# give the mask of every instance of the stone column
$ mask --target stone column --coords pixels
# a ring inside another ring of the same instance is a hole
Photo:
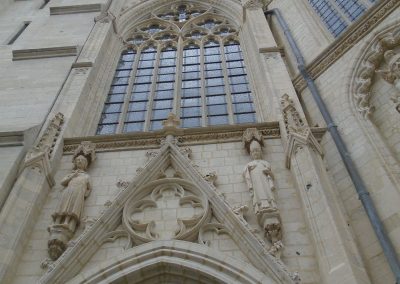
[[[52,161],[54,157],[54,150],[64,122],[64,116],[59,112],[49,123],[33,148],[29,150],[22,165],[22,169],[2,210],[0,216],[0,283],[10,283],[17,267],[16,263],[21,255],[42,207],[49,191],[54,184],[53,176]]]
[[[286,164],[291,170],[296,181],[305,214],[315,246],[320,270],[323,283],[370,283],[369,279],[355,243],[353,235],[349,229],[343,212],[343,208],[338,199],[326,171],[322,158],[322,149],[301,115],[297,110],[293,101],[288,95],[284,95],[281,100],[281,107],[284,121],[287,140],[286,151]]]

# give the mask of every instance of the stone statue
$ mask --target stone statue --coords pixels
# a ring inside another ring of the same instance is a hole
[[[94,144],[87,142],[82,142],[82,143],[75,152],[73,160],[74,168],[72,172],[62,179],[61,183],[64,187],[61,197],[56,210],[52,215],[53,220],[53,224],[49,227],[50,237],[48,244],[48,251],[51,259],[56,260],[65,250],[68,242],[73,236],[81,219],[84,207],[84,202],[91,192],[91,187],[90,176],[86,171],[88,167],[95,158]]]
[[[62,179],[61,185],[65,186],[56,212],[52,214],[53,219],[56,224],[64,224],[68,226],[70,231],[74,231],[80,220],[84,205],[84,200],[89,196],[91,189],[90,176],[86,172],[88,165],[88,161],[86,157],[82,155],[78,155],[73,161],[75,170]]]
[[[274,244],[276,242],[281,240],[281,226],[279,210],[278,210],[274,195],[275,185],[274,187],[273,176],[270,163],[262,159],[262,152],[263,140],[262,136],[258,130],[254,128],[248,128],[243,135],[243,142],[246,149],[250,154],[253,160],[247,164],[243,172],[244,177],[252,198],[253,209],[260,225],[264,230],[266,238]]]
[[[273,177],[270,164],[266,161],[262,159],[262,151],[261,146],[258,141],[254,140],[250,143],[250,154],[253,160],[247,164],[244,170],[243,174],[251,195],[253,199],[253,207],[257,216],[260,212],[274,211],[277,209],[275,200],[273,194],[274,188]]]

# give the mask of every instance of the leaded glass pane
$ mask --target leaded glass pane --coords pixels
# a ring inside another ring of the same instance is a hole
[[[127,85],[129,81],[129,77],[115,77],[112,82],[112,85]]]
[[[124,132],[134,132],[143,131],[144,123],[140,122],[138,123],[125,123],[124,128]]]
[[[127,113],[127,117],[126,122],[132,122],[143,121],[145,120],[145,116],[146,112],[140,111],[142,112],[129,112]]]
[[[111,104],[105,104],[105,106],[103,112],[106,113],[113,113],[120,112],[122,107],[122,103],[118,103],[118,104],[113,103]]]
[[[147,106],[147,102],[133,102],[129,104],[129,110],[132,111],[142,111],[146,110]]]
[[[117,124],[105,124],[103,125],[99,125],[97,129],[96,134],[101,135],[109,134],[113,134],[115,133],[117,128]]]
[[[152,121],[150,128],[150,130],[154,131],[162,129],[162,121],[160,120],[156,121]]]
[[[139,101],[147,101],[149,97],[149,93],[147,92],[143,93],[136,93],[132,95],[131,96],[131,100],[132,102]]]
[[[255,113],[248,113],[244,114],[239,114],[234,116],[235,122],[235,123],[239,124],[246,123],[255,123],[256,121]]]
[[[208,121],[209,125],[220,125],[229,124],[229,121],[228,116],[224,115],[222,116],[210,116],[208,117]]]
[[[104,124],[117,123],[119,119],[120,113],[115,113],[107,114],[103,113],[101,117],[101,121],[103,125]]]
[[[157,91],[156,95],[158,99],[171,99],[173,98],[174,90],[167,90],[165,91]]]
[[[195,97],[199,96],[200,92],[200,89],[198,88],[193,88],[191,89],[182,89],[182,97],[184,98]]]
[[[217,115],[228,114],[227,107],[226,103],[221,105],[209,105],[208,108],[208,115]]]
[[[199,98],[185,98],[181,99],[181,107],[185,107],[200,106],[201,104],[201,99]]]
[[[110,90],[110,94],[118,94],[125,93],[126,89],[127,89],[127,85],[114,85],[116,86],[111,86]]]
[[[123,102],[124,100],[124,94],[111,94],[113,95],[108,95],[107,98],[106,103],[110,103]]]
[[[221,95],[223,96],[207,96],[207,104],[210,105],[218,104],[222,104],[226,103],[225,95]]]
[[[200,117],[197,117],[193,118],[185,118],[181,119],[182,127],[185,128],[190,128],[199,127],[201,122],[201,118]]]
[[[201,116],[201,107],[190,107],[186,108],[181,108],[181,116],[182,118],[187,117],[197,117]]]

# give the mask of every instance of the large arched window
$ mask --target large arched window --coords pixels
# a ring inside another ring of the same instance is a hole
[[[324,23],[328,30],[336,37],[346,30],[349,25],[360,17],[366,12],[368,8],[372,6],[378,0],[308,0],[313,9],[317,12],[321,19]]]
[[[210,9],[202,9],[188,4],[175,6],[168,10],[153,13],[152,17],[136,27],[126,41],[126,49],[122,52],[97,130],[97,134],[106,134],[161,130],[163,120],[167,118],[168,113],[173,112],[180,115],[182,128],[228,124],[251,123],[256,121],[255,111],[236,28],[227,20]]]

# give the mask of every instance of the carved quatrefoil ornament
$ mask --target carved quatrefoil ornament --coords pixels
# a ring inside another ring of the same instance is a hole
[[[178,178],[163,178],[150,183],[138,190],[139,193],[131,197],[125,205],[123,212],[123,223],[126,229],[136,243],[144,243],[157,240],[167,240],[174,239],[190,241],[196,240],[201,226],[209,220],[211,213],[208,201],[204,194],[193,184],[185,180]]]

